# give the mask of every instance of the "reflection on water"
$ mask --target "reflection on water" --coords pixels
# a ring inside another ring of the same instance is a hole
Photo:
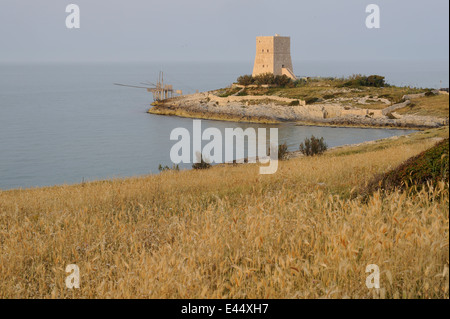
[[[192,119],[160,116],[147,114],[151,97],[145,90],[123,88],[112,86],[114,82],[134,83],[151,79],[151,74],[157,74],[158,69],[151,66],[61,65],[0,66],[0,189],[6,189],[72,183],[89,180],[141,175],[151,173],[157,173],[159,164],[171,166],[170,151],[175,142],[169,139],[172,129],[183,126],[192,132]],[[287,142],[290,150],[295,150],[303,139],[311,136],[324,137],[330,147],[372,140],[409,133],[405,130],[365,129],[350,128],[304,127],[287,124],[279,126],[202,120],[202,128],[218,127],[224,135],[224,128],[278,127],[280,143]],[[205,82],[209,79],[204,70],[196,76],[192,76],[191,87],[206,88]],[[240,68],[226,68],[224,79],[229,83],[241,73]],[[209,81],[209,85],[219,87],[223,85]],[[191,165],[181,165],[187,169]]]

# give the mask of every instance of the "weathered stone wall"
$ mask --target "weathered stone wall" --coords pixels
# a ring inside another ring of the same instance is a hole
[[[293,69],[290,51],[290,37],[275,36],[274,39],[274,75],[282,75],[282,68],[286,68],[293,71]]]
[[[203,92],[170,99],[163,102],[155,102],[154,106],[148,113],[172,115],[187,117],[216,119],[221,120],[245,121],[263,123],[273,123],[283,121],[296,121],[328,124],[341,126],[356,125],[379,127],[403,127],[418,128],[448,126],[448,118],[439,118],[427,116],[405,115],[393,113],[393,117],[384,116],[382,109],[371,110],[348,107],[338,104],[314,104],[306,105],[304,101],[275,96],[238,96],[220,97],[210,92]]]
[[[255,76],[266,73],[272,73],[275,75],[279,75],[286,74],[291,77],[290,75],[293,70],[292,61],[290,51],[290,37],[276,36],[265,36],[256,38],[256,53],[253,74]],[[288,68],[291,72],[282,71]]]
[[[296,99],[287,98],[276,96],[260,95],[262,96],[238,96],[218,97],[217,95],[208,93],[204,96],[210,100],[210,101],[219,103],[219,105],[225,105],[229,103],[235,102],[256,101],[267,101],[265,100],[287,103],[298,101],[300,106],[306,105],[306,102],[302,100]]]
[[[266,73],[274,73],[274,37],[256,37],[256,53],[254,67],[253,72],[253,76]]]

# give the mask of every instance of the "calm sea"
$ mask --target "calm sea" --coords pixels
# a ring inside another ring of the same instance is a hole
[[[165,80],[186,93],[208,90],[227,86],[242,74],[251,73],[252,63],[185,63],[145,64],[141,63],[117,64],[52,64],[0,65],[0,189],[6,189],[77,183],[83,181],[157,173],[159,164],[171,166],[169,151],[175,142],[169,140],[170,131],[178,126],[192,129],[192,120],[174,117],[166,117],[147,114],[152,98],[146,90],[113,86],[114,82],[137,85],[141,82],[155,82],[159,71],[165,71]],[[407,63],[400,65],[396,62],[384,63],[338,63],[305,62],[294,64],[296,74],[304,76],[339,76],[357,73],[386,75],[387,81],[393,84],[429,87],[448,86],[448,66]],[[399,130],[305,127],[290,125],[279,125],[280,143],[287,142],[291,149],[296,149],[301,141],[310,135],[323,136],[330,147],[399,135],[408,134],[408,130]],[[203,128],[217,127],[223,131],[225,127],[261,127],[261,125],[211,121],[202,121]]]

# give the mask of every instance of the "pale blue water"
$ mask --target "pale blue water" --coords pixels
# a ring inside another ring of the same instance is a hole
[[[251,73],[251,63],[196,64],[189,63],[96,65],[92,64],[68,65],[0,65],[0,189],[8,189],[81,182],[81,181],[157,173],[159,164],[172,166],[169,154],[174,142],[169,140],[170,131],[177,126],[192,129],[192,119],[160,116],[146,114],[153,97],[144,90],[113,86],[114,82],[137,84],[147,81],[154,82],[160,69],[165,70],[166,80],[186,93],[213,89],[230,85],[240,74]],[[287,142],[291,150],[297,149],[300,142],[311,135],[324,137],[329,146],[356,143],[410,133],[408,130],[362,129],[350,128],[304,127],[289,125],[279,125],[280,143]],[[385,65],[385,70],[391,73],[391,83],[430,87],[443,76],[448,85],[448,69],[443,71],[438,68],[430,73],[412,73],[407,67],[397,70]],[[354,73],[357,65],[326,65],[317,62],[314,69],[314,63],[295,64],[299,75],[346,75]],[[202,121],[203,128],[214,126],[222,130],[226,127],[261,127],[261,125],[211,121]],[[359,73],[374,73],[367,64]]]

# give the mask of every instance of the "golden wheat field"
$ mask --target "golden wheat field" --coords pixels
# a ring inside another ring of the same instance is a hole
[[[449,135],[447,128],[360,146],[331,150],[322,156],[310,158],[300,157],[279,163],[279,171],[273,175],[259,175],[258,165],[216,166],[209,170],[172,172],[138,178],[88,183],[77,185],[0,192],[0,298],[449,298],[449,201],[448,184],[441,183],[437,188],[407,196],[405,192],[375,193],[365,202],[352,194],[378,174],[393,168],[408,158],[422,152],[436,143],[436,136]],[[369,263],[378,265],[381,273],[381,288],[377,290],[366,288],[366,267]],[[65,285],[67,264],[78,264],[81,276],[80,289],[68,290]]]

